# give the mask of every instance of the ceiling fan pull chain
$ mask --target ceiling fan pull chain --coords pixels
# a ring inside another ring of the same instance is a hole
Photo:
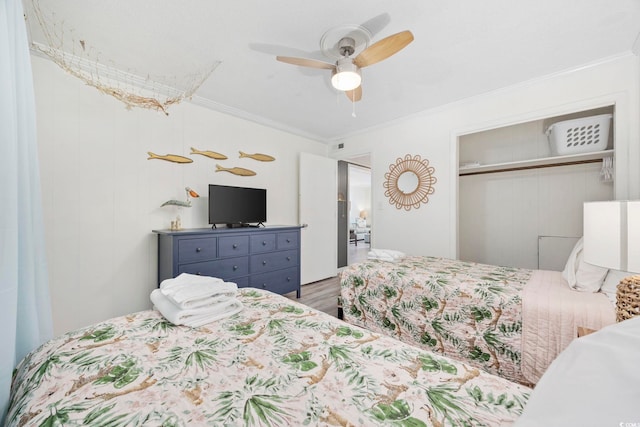
[[[352,99],[352,117],[356,118],[355,105],[355,101],[356,100]]]

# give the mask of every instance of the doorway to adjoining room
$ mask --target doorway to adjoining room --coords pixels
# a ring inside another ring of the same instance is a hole
[[[348,225],[349,229],[348,248],[348,265],[365,260],[371,244],[371,170],[367,167],[351,163],[348,163]]]

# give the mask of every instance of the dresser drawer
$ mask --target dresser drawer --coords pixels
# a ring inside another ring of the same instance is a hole
[[[229,237],[219,237],[219,257],[223,257],[244,255],[248,255],[249,251],[249,236],[233,236]]]
[[[208,238],[181,239],[178,243],[178,261],[179,263],[213,259],[217,258],[216,245],[217,238],[213,237]]]
[[[299,264],[298,257],[298,250],[291,250],[289,251],[284,251],[261,254],[256,255],[252,255],[250,263],[251,273],[259,273],[297,266]]]
[[[250,286],[255,288],[268,290],[272,292],[282,294],[294,291],[299,289],[299,271],[298,267],[295,267],[286,269],[254,275],[250,276]]]
[[[276,234],[260,233],[262,234],[251,236],[250,245],[251,253],[255,253],[266,252],[272,251],[276,249]]]
[[[213,261],[184,264],[180,265],[178,269],[179,274],[182,273],[187,273],[222,278],[220,279],[233,281],[234,277],[249,275],[249,257],[237,257]]]
[[[242,276],[244,277],[233,278],[228,281],[236,283],[239,288],[244,287],[248,287],[250,286],[249,279],[250,276]]]
[[[277,247],[279,250],[286,249],[294,249],[298,247],[299,233],[295,232],[288,232],[284,233],[279,233],[277,236]]]

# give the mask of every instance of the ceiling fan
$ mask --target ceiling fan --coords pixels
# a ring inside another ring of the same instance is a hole
[[[382,61],[398,52],[414,40],[413,34],[407,30],[389,36],[367,47],[354,57],[352,57],[359,45],[368,38],[366,34],[354,32],[340,38],[335,47],[338,58],[335,64],[313,59],[282,56],[275,57],[279,61],[305,67],[324,69],[328,69],[332,71],[331,83],[336,90],[344,91],[347,97],[353,102],[360,101],[362,97],[361,76],[361,69]],[[326,34],[320,44],[325,44]],[[324,53],[328,51],[325,45]]]

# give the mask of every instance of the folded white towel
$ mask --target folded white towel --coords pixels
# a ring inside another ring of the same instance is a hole
[[[182,273],[174,278],[172,278],[163,280],[160,285],[160,289],[168,289],[179,288],[185,285],[190,284],[208,284],[212,285],[223,282],[223,280],[217,277],[205,276],[187,273]]]
[[[217,320],[231,316],[239,312],[243,309],[242,303],[235,298],[215,304],[193,309],[181,309],[164,296],[160,289],[156,289],[151,293],[150,298],[155,307],[167,320],[176,325],[183,325],[191,327],[198,327]]]
[[[368,252],[367,259],[375,259],[392,262],[399,261],[407,255],[404,253],[399,251],[387,249],[373,249]]]
[[[183,273],[174,279],[168,279],[163,281],[160,286],[161,293],[179,307],[183,309],[195,308],[225,301],[235,296],[237,292],[237,284],[232,282],[224,282],[222,279],[204,276],[200,276]]]
[[[388,249],[373,249],[370,251],[379,256],[390,257],[398,259],[398,258],[402,258],[406,256],[406,254],[400,251]]]
[[[233,298],[237,295],[237,291],[234,290],[229,292],[212,294],[214,295],[201,298],[192,298],[187,300],[183,302],[179,302],[171,295],[165,295],[170,301],[178,307],[182,309],[194,309],[212,305],[227,301]],[[227,282],[234,286],[236,283]]]
[[[381,255],[369,254],[368,254],[367,258],[369,259],[386,261],[390,262],[394,262],[397,261],[396,259],[390,256]]]

